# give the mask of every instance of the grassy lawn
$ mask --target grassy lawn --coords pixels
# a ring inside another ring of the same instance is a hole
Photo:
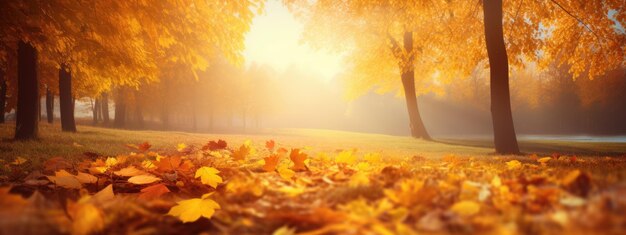
[[[146,141],[153,145],[152,149],[158,151],[167,151],[175,149],[176,144],[183,143],[190,145],[201,146],[210,140],[225,139],[231,146],[238,146],[247,140],[251,140],[258,148],[262,147],[266,140],[272,139],[276,141],[278,146],[288,148],[299,148],[308,147],[311,153],[323,152],[330,153],[343,149],[357,148],[360,153],[376,152],[381,153],[383,157],[394,157],[407,158],[417,155],[430,158],[438,158],[445,155],[452,154],[464,156],[475,156],[492,154],[491,143],[484,141],[454,140],[443,140],[435,142],[419,140],[408,137],[326,130],[304,129],[268,129],[259,134],[209,134],[178,132],[124,130],[86,126],[78,126],[78,133],[61,133],[59,124],[50,125],[42,122],[40,126],[40,139],[36,141],[13,141],[14,123],[0,124],[0,159],[10,161],[19,156],[29,159],[33,167],[37,167],[46,159],[53,157],[60,156],[72,159],[78,159],[82,157],[84,152],[92,152],[107,156],[114,156],[132,151],[125,144],[138,144]],[[557,152],[568,154],[591,155],[619,155],[626,152],[626,143],[589,143],[557,141],[520,141],[521,150],[527,153],[541,153],[546,154]]]
[[[122,130],[87,126],[78,126],[78,133],[61,133],[59,124],[50,125],[46,123],[40,123],[40,139],[36,141],[13,141],[14,123],[0,124],[0,158],[8,161],[20,156],[31,160],[35,166],[40,162],[51,157],[61,156],[71,158],[82,157],[84,152],[93,152],[106,156],[113,156],[131,151],[125,144],[139,144],[147,141],[152,145],[152,149],[158,151],[174,150],[178,143],[201,146],[212,140],[222,139],[227,141],[231,147],[241,145],[245,140],[250,140],[259,148],[263,146],[266,140],[274,139],[279,147],[292,148],[310,147],[309,152],[334,152],[341,149],[349,149],[356,148],[360,152],[376,152],[386,156],[411,157],[417,155],[428,157],[440,157],[447,154],[468,155],[482,155],[490,153],[492,149],[439,143],[420,140],[407,137],[325,130],[301,129],[283,129],[267,130],[260,134],[207,134],[179,132]]]

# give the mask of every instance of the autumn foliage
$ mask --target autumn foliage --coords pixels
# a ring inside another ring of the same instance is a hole
[[[57,232],[74,234],[155,232],[160,233],[195,233],[202,232],[233,234],[444,234],[453,233],[526,234],[552,234],[556,233],[593,234],[617,233],[625,222],[623,188],[612,184],[620,180],[626,167],[626,162],[620,158],[584,158],[562,155],[517,157],[487,156],[476,157],[448,155],[438,159],[429,159],[419,156],[404,159],[373,153],[359,154],[356,149],[326,153],[304,148],[288,149],[271,139],[262,147],[248,141],[233,149],[222,140],[208,142],[203,148],[181,144],[171,149],[151,149],[149,143],[127,145],[134,152],[117,156],[92,156],[86,160],[74,162],[54,157],[44,164],[44,169],[31,172],[21,171],[30,161],[19,158],[2,166],[11,170],[15,181],[0,190],[2,227],[4,232],[33,233]],[[612,172],[599,178],[599,170]],[[40,228],[33,224],[46,224]]]

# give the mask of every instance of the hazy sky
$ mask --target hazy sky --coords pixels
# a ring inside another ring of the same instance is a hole
[[[251,30],[246,37],[246,47],[244,54],[246,61],[246,65],[253,63],[269,65],[279,72],[282,72],[290,66],[295,66],[300,70],[304,72],[313,72],[319,74],[321,79],[326,80],[333,78],[340,70],[341,64],[341,59],[339,55],[329,53],[326,51],[317,51],[305,44],[301,43],[301,33],[303,29],[303,25],[293,17],[293,16],[281,2],[276,0],[269,0],[266,4],[265,13],[255,18],[251,26]]]

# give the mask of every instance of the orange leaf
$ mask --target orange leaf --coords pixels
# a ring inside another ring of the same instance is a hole
[[[145,142],[139,145],[138,146],[138,150],[142,152],[144,152],[148,150],[152,147],[148,142]]]
[[[141,190],[141,194],[137,197],[140,199],[145,200],[152,200],[158,198],[164,194],[170,192],[170,191],[164,184],[160,183],[161,184],[156,184],[145,188]]]
[[[283,155],[287,153],[288,151],[287,149],[283,148],[279,148],[277,151],[279,155]]]
[[[275,146],[275,141],[273,140],[270,140],[266,141],[266,148],[271,152],[272,152]]]
[[[263,168],[266,172],[271,172],[275,171],[277,166],[279,162],[280,157],[278,155],[274,154],[264,158],[265,162],[265,164]]]
[[[179,156],[172,156],[170,157],[166,157],[162,159],[156,163],[157,169],[158,171],[165,172],[173,171],[177,169],[180,165],[182,161],[181,157]]]
[[[243,145],[241,146],[240,146],[239,150],[235,151],[232,155],[233,159],[237,161],[241,161],[245,159],[248,154],[250,153],[250,149],[244,145]]]
[[[213,151],[218,150],[225,149],[227,146],[227,142],[223,140],[219,139],[216,143],[216,141],[210,141],[205,145],[203,146],[202,150],[206,151],[207,150]]]
[[[290,158],[294,163],[294,165],[292,169],[295,171],[302,170],[306,170],[306,166],[305,166],[304,162],[307,158],[307,156],[305,153],[301,153],[299,149],[292,149],[290,154]]]

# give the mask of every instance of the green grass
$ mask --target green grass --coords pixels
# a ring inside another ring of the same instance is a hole
[[[279,147],[292,148],[310,147],[309,153],[325,152],[329,153],[344,149],[356,148],[361,153],[375,152],[380,153],[385,157],[411,157],[417,155],[428,157],[439,157],[447,154],[470,155],[481,155],[491,153],[492,149],[438,143],[414,139],[407,137],[325,130],[303,129],[276,129],[266,130],[261,134],[208,134],[179,132],[122,130],[79,125],[77,133],[61,132],[59,124],[50,125],[42,122],[40,126],[40,139],[33,141],[16,141],[12,140],[14,133],[14,123],[0,124],[0,159],[11,161],[19,156],[29,159],[36,168],[46,159],[57,156],[72,159],[81,159],[84,152],[93,152],[106,156],[111,156],[132,152],[124,145],[142,143],[147,141],[153,146],[151,150],[162,151],[172,151],[178,143],[201,146],[211,140],[223,139],[227,141],[230,146],[238,146],[247,140],[251,140],[257,148],[262,148],[266,140],[274,139]]]
[[[311,147],[308,151],[312,154],[319,152],[333,153],[339,150],[356,148],[361,153],[367,153],[372,152],[381,153],[383,157],[408,158],[417,155],[431,158],[435,158],[450,154],[465,156],[487,155],[493,153],[488,142],[460,140],[445,140],[453,144],[420,140],[407,137],[326,130],[306,129],[266,129],[260,134],[207,134],[180,132],[148,131],[124,130],[85,126],[78,126],[78,133],[69,133],[61,132],[59,124],[50,125],[42,122],[40,126],[40,139],[33,141],[13,141],[14,123],[0,124],[0,159],[8,162],[19,156],[29,159],[31,167],[37,168],[47,159],[58,156],[70,159],[78,160],[84,157],[83,152],[93,152],[106,156],[112,156],[132,152],[125,144],[138,144],[146,141],[153,145],[152,150],[161,151],[172,151],[178,143],[201,146],[210,140],[225,139],[230,146],[239,146],[246,140],[252,140],[257,148],[262,148],[266,140],[274,139],[279,147],[292,148]],[[537,141],[535,142],[520,142],[522,151],[529,152],[549,153],[553,152],[572,153],[587,155],[602,155],[608,153],[626,153],[626,143],[588,143],[548,141]]]

